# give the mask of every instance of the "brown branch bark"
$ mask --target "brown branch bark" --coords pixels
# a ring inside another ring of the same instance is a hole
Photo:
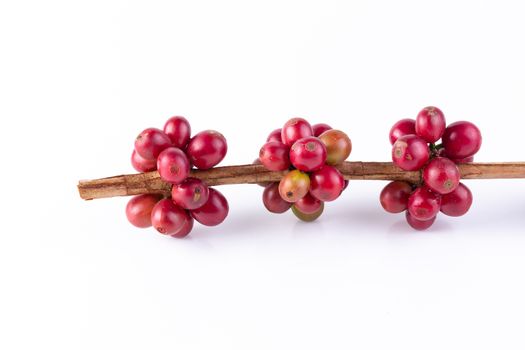
[[[171,186],[160,179],[157,171],[141,174],[123,175],[93,180],[80,180],[78,186],[80,197],[86,200],[111,197],[135,195],[147,193],[169,193]],[[272,182],[279,181],[287,171],[278,172],[270,171],[260,165],[239,165],[219,167],[208,170],[193,170],[190,176],[204,180],[211,186],[234,184],[250,184]],[[415,183],[421,181],[421,172],[405,172],[389,162],[346,162],[337,167],[346,179],[361,180],[400,180]],[[462,179],[498,179],[525,178],[525,162],[515,162],[513,163],[471,163],[459,165]]]

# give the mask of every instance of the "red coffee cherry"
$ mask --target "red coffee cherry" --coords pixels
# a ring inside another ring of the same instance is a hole
[[[431,106],[427,107],[420,111],[416,118],[416,125],[415,123],[416,134],[422,138],[426,141],[430,143],[434,143],[441,138],[445,130],[446,125],[446,121],[443,113],[440,109],[436,107]]]
[[[197,134],[189,141],[186,152],[191,163],[192,164],[199,169],[209,169],[220,163],[227,153],[227,143],[225,137],[219,132],[212,130],[206,130]]]
[[[431,219],[437,215],[440,209],[441,203],[441,197],[437,194],[433,192],[427,187],[421,187],[417,189],[410,195],[408,203],[408,211],[413,218],[422,221],[426,221]]]
[[[298,140],[305,137],[313,136],[313,131],[311,126],[305,119],[301,118],[293,118],[286,122],[282,129],[281,135],[282,141],[284,144],[290,147]]]
[[[217,190],[213,188],[209,188],[209,197],[207,202],[202,206],[196,209],[191,210],[191,214],[195,220],[202,224],[206,226],[214,226],[218,225],[224,221],[228,214],[229,210],[229,206],[227,201],[225,197]]]
[[[184,117],[180,116],[174,116],[168,120],[165,124],[163,129],[166,135],[171,139],[172,145],[176,147],[181,149],[185,149],[190,139],[191,135],[191,128],[189,122]]]
[[[456,190],[452,192],[442,196],[441,201],[441,212],[446,215],[456,217],[461,216],[466,214],[472,205],[473,199],[472,193],[468,187],[462,183],[460,183]]]
[[[277,171],[288,170],[291,164],[289,157],[289,147],[280,142],[274,141],[270,141],[263,145],[259,153],[259,160],[268,170]]]
[[[480,130],[472,123],[465,121],[459,121],[461,122],[456,122],[450,125],[446,128],[442,139],[446,154],[450,157],[456,159],[463,159],[472,156],[479,151],[482,143],[482,138]]]
[[[394,124],[389,133],[389,138],[392,145],[397,141],[400,137],[408,135],[414,135],[416,134],[415,127],[415,120],[413,119],[403,119]]]
[[[430,153],[427,142],[415,135],[407,135],[401,137],[394,143],[392,151],[392,159],[395,164],[403,170],[412,171],[419,170],[426,164],[430,157]]]
[[[161,152],[158,157],[157,162],[157,166],[160,176],[164,181],[169,182],[173,184],[177,184],[181,182],[187,178],[190,172],[191,167],[185,153],[178,148],[170,147]]]
[[[345,183],[342,174],[334,167],[328,165],[314,172],[310,176],[310,191],[311,195],[323,202],[333,201],[339,197],[343,190]]]
[[[167,235],[172,235],[176,234],[186,226],[187,216],[187,212],[183,209],[175,204],[171,199],[161,199],[153,208],[151,214],[151,221],[153,226],[159,233]]]
[[[415,218],[407,211],[406,214],[406,220],[409,225],[416,230],[425,230],[431,227],[434,223],[436,219],[436,216],[428,220],[419,220]]]
[[[292,204],[290,202],[283,200],[279,192],[279,182],[268,184],[265,188],[262,195],[263,203],[267,210],[273,213],[279,214],[288,211]]]
[[[327,151],[325,146],[317,137],[307,137],[300,139],[293,144],[290,150],[290,160],[293,166],[297,169],[308,172],[318,170],[324,165],[327,158]]]
[[[434,191],[440,194],[446,194],[454,191],[459,186],[460,178],[460,172],[458,166],[452,161],[443,157],[436,157],[430,161],[423,171],[423,178],[426,185]]]
[[[151,213],[153,208],[162,197],[160,195],[148,194],[133,196],[128,202],[126,208],[126,215],[129,222],[135,226],[140,228],[144,228],[152,226],[151,219]]]
[[[142,131],[137,137],[135,141],[135,150],[142,158],[150,160],[155,160],[162,151],[167,148],[171,146],[171,141],[169,137],[161,130],[154,128],[149,128]]]
[[[408,205],[408,201],[409,197],[412,192],[412,186],[406,182],[400,181],[394,181],[386,185],[382,191],[380,195],[380,202],[385,211],[392,213],[400,213],[406,210]]]

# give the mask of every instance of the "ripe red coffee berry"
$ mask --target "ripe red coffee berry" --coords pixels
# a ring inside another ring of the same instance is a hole
[[[290,147],[298,140],[305,137],[313,136],[313,131],[311,126],[305,119],[301,118],[292,118],[283,126],[281,134],[282,142],[286,145]]]
[[[185,209],[196,209],[200,207],[206,203],[208,199],[209,195],[209,188],[202,180],[194,178],[188,178],[179,184],[172,185],[171,195],[172,193],[172,200],[178,205]]]
[[[229,210],[229,206],[227,201],[225,197],[217,190],[213,188],[209,188],[209,196],[208,200],[204,205],[197,209],[191,211],[191,214],[195,220],[202,224],[206,226],[214,226],[218,225],[224,221],[228,214]]]
[[[440,196],[429,189],[425,187],[421,187],[417,189],[410,195],[408,203],[408,210],[413,218],[422,221],[426,221],[431,219],[436,216],[440,209],[441,204],[441,200]]]
[[[189,122],[184,117],[180,116],[175,116],[167,120],[165,124],[163,129],[166,135],[171,139],[172,145],[176,147],[181,149],[185,149],[190,139],[191,135],[191,128]]]
[[[140,228],[144,228],[152,226],[151,219],[151,213],[153,208],[156,204],[162,197],[160,195],[148,194],[143,194],[132,197],[128,202],[126,208],[126,215],[129,222],[135,226]]]
[[[387,212],[392,213],[400,213],[406,210],[408,205],[408,200],[410,195],[412,191],[412,187],[409,183],[401,181],[394,181],[386,185],[382,191],[380,195],[380,202],[382,206]]]
[[[310,194],[321,201],[325,202],[332,201],[338,198],[343,191],[345,183],[342,174],[333,166],[327,165],[320,169],[310,174]]]
[[[260,150],[259,155],[259,159],[261,162],[268,170],[277,171],[287,170],[291,166],[289,155],[290,152],[289,147],[280,142],[274,141],[265,143]]]
[[[302,171],[314,171],[319,169],[324,165],[327,158],[327,153],[325,145],[316,137],[311,136],[300,139],[293,144],[289,152],[291,162],[294,167]]]
[[[352,144],[350,139],[347,134],[339,130],[332,129],[325,132],[318,137],[323,143],[326,147],[327,152],[327,156],[326,163],[330,165],[335,165],[342,164],[349,156],[351,152],[352,148]]]
[[[451,158],[451,159],[454,163],[459,164],[472,163],[474,160],[474,156],[470,156],[462,159],[455,159]]]
[[[292,207],[292,211],[296,217],[303,221],[307,222],[311,222],[315,220],[321,216],[323,212],[324,208],[324,204],[322,201],[321,204],[319,208],[316,212],[312,213],[306,213],[302,212],[299,208],[297,208],[295,204]]]
[[[150,160],[155,160],[162,151],[167,148],[171,146],[171,141],[169,137],[161,130],[154,128],[149,128],[142,131],[137,137],[135,141],[135,150],[142,158]]]
[[[182,238],[186,236],[190,233],[193,228],[194,224],[194,220],[191,216],[188,211],[185,211],[186,218],[182,226],[178,231],[173,234],[170,235],[173,237],[178,238]]]
[[[157,166],[159,173],[160,177],[165,181],[173,184],[177,184],[181,182],[187,178],[190,172],[191,167],[185,153],[178,148],[170,147],[161,152],[158,157],[157,162]]]
[[[434,191],[440,194],[445,194],[453,192],[459,185],[460,179],[460,172],[458,166],[452,161],[446,158],[440,157],[436,157],[430,161],[423,171],[423,178],[426,185]]]
[[[314,214],[318,212],[322,205],[322,202],[310,194],[306,194],[305,196],[294,203],[294,207],[304,214]]]
[[[460,121],[449,125],[446,129],[443,136],[442,141],[447,156],[454,159],[463,159],[472,156],[479,151],[482,143],[482,138],[480,130],[472,123],[465,121]]]
[[[288,202],[292,203],[297,201],[305,196],[308,192],[310,188],[310,178],[307,174],[302,172],[298,170],[292,170],[285,175],[281,180],[279,184],[279,192],[282,199]]]
[[[389,138],[392,145],[397,141],[397,139],[403,136],[408,135],[412,135],[416,134],[415,127],[415,121],[414,119],[410,119],[406,118],[408,119],[403,119],[395,123],[391,129],[389,133]]]
[[[326,131],[330,130],[333,128],[329,125],[324,123],[320,123],[312,125],[313,136],[318,137]]]
[[[212,130],[206,130],[196,134],[195,136],[190,139],[187,147],[186,152],[191,163],[199,169],[209,169],[220,163],[227,153],[227,143],[225,137],[219,132]]]
[[[156,159],[152,159],[152,160],[141,157],[136,151],[137,150],[133,150],[131,158],[131,162],[134,169],[142,173],[151,171],[156,170],[157,166],[157,162]]]
[[[427,142],[415,135],[406,135],[401,137],[394,143],[392,151],[392,159],[395,164],[402,169],[408,171],[413,171],[421,169],[426,164],[430,157],[430,151]]]
[[[446,126],[446,121],[443,112],[437,107],[430,106],[426,107],[420,111],[416,118],[416,125],[415,123],[416,134],[422,138],[426,141],[430,143],[434,143],[441,138],[445,130]]]
[[[187,219],[187,214],[185,210],[178,206],[170,199],[161,199],[153,208],[151,214],[151,221],[153,226],[159,233],[167,235],[173,235],[183,228]]]
[[[461,182],[456,190],[448,194],[442,196],[441,205],[441,212],[446,215],[456,217],[461,216],[467,213],[471,206],[473,201],[473,197],[471,192],[469,188],[462,183]]]
[[[425,230],[431,227],[434,223],[436,219],[436,216],[428,220],[419,220],[415,218],[407,211],[406,214],[406,220],[409,225],[416,230],[421,230],[419,231]]]
[[[267,210],[274,213],[278,214],[286,212],[290,208],[292,204],[282,199],[279,190],[279,182],[275,182],[277,183],[272,183],[266,186],[262,196],[263,203]]]
[[[274,141],[283,143],[282,142],[281,133],[282,129],[280,128],[279,128],[272,131],[267,138],[266,142],[270,142]]]

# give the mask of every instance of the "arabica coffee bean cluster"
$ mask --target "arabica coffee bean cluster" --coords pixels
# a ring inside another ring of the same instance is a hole
[[[228,214],[229,208],[227,200],[217,189],[207,187],[206,183],[196,178],[189,177],[192,168],[209,169],[220,163],[226,155],[227,149],[227,142],[223,135],[216,131],[210,130],[202,131],[191,137],[191,128],[189,123],[184,117],[176,116],[169,119],[165,124],[163,130],[152,128],[145,129],[137,136],[131,158],[132,165],[138,172],[147,172],[157,170],[161,178],[172,185],[171,195],[167,197],[154,194],[144,194],[133,197],[127,204],[126,213],[128,220],[136,227],[144,228],[152,226],[162,234],[180,238],[189,234],[193,227],[195,220],[206,226],[214,226],[222,223]]]
[[[337,199],[348,184],[335,166],[344,162],[350,154],[352,149],[352,143],[348,136],[342,131],[333,129],[327,124],[316,124],[312,126],[309,122],[302,118],[293,118],[286,122],[284,126],[271,132],[266,142],[260,150],[259,159],[255,161],[262,164],[268,169],[274,171],[288,171],[279,182],[266,184],[262,198],[265,207],[272,213],[283,213],[291,208],[293,213],[300,219],[304,221],[313,221],[321,215],[324,209],[324,203]]]
[[[382,191],[380,195],[380,203],[386,211],[392,213],[406,212],[406,219],[409,225],[417,230],[424,230],[431,227],[440,211],[449,216],[461,216],[467,213],[472,203],[473,198],[470,190],[460,180],[460,172],[457,164],[462,163],[472,162],[474,156],[480,149],[482,141],[481,133],[475,125],[466,121],[459,121],[446,126],[446,121],[443,113],[438,107],[427,107],[420,111],[415,119],[404,119],[399,121],[391,128],[389,137],[392,145],[392,161],[400,168],[407,171],[422,171],[422,183],[415,185],[399,181],[390,182]],[[441,138],[441,144],[437,143]]]

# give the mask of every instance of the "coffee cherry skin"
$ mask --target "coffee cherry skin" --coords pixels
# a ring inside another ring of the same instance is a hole
[[[207,202],[209,195],[209,188],[202,180],[194,178],[188,178],[179,184],[174,184],[171,191],[172,199],[176,204],[185,209],[191,210],[199,208]]]
[[[421,187],[417,189],[410,195],[408,203],[408,211],[413,218],[422,221],[426,221],[431,219],[437,215],[440,209],[441,203],[441,197],[429,189],[425,187]]]
[[[259,159],[262,164],[269,170],[274,171],[281,171],[289,169],[290,165],[291,165],[289,156],[290,152],[289,147],[284,144],[280,142],[274,141],[270,141],[263,145],[260,150],[259,155]]]
[[[187,178],[190,172],[191,167],[189,162],[185,153],[178,148],[170,147],[161,152],[158,157],[157,162],[157,166],[159,173],[160,177],[165,181],[173,184],[177,184],[181,182]]]
[[[406,212],[406,220],[407,222],[413,229],[421,231],[430,228],[434,223],[436,219],[436,216],[428,220],[419,220],[415,218],[407,211]]]
[[[313,136],[313,131],[311,126],[305,119],[301,118],[292,118],[286,122],[282,129],[281,135],[282,141],[284,144],[290,147],[298,140],[305,137]]]
[[[153,226],[159,233],[167,235],[175,234],[182,229],[187,219],[187,212],[183,209],[175,204],[171,199],[161,199],[153,208],[151,214],[151,221]]]
[[[324,204],[322,201],[321,204],[319,208],[316,212],[312,213],[304,213],[298,208],[297,208],[295,204],[292,207],[292,211],[296,217],[303,221],[307,222],[311,222],[315,220],[320,217],[323,212],[324,208]]]
[[[442,194],[452,193],[459,185],[460,179],[460,172],[458,166],[452,161],[447,158],[441,157],[436,157],[427,164],[423,171],[423,178],[426,185],[435,192]]]
[[[443,146],[448,157],[455,159],[463,159],[472,156],[479,151],[482,143],[482,138],[480,130],[472,123],[465,121],[460,121],[451,124],[446,128],[442,139]]]
[[[181,228],[175,233],[171,234],[172,237],[178,238],[182,238],[186,236],[190,233],[193,228],[194,224],[194,220],[191,216],[187,210],[186,213],[186,219],[183,224]]]
[[[312,128],[313,136],[318,137],[325,132],[332,129],[333,128],[329,125],[324,123],[320,123],[312,125]]]
[[[293,144],[289,153],[291,165],[300,170],[308,172],[318,170],[324,165],[327,158],[327,151],[325,145],[317,138],[312,136],[300,139]]]
[[[229,206],[227,201],[225,197],[217,190],[213,188],[209,188],[209,196],[208,200],[204,205],[197,209],[191,211],[192,217],[200,223],[206,226],[214,226],[218,225],[224,221],[228,214],[229,210]]]
[[[292,205],[303,214],[314,214],[318,212],[321,207],[323,203],[321,201],[311,195],[311,194],[307,194]]]
[[[412,187],[409,183],[402,181],[394,181],[386,185],[382,191],[380,195],[380,202],[385,211],[392,213],[400,213],[406,210],[408,205],[408,201],[409,197],[412,192]]]
[[[403,119],[395,123],[391,129],[389,133],[389,138],[392,145],[397,141],[397,139],[403,136],[408,135],[414,135],[416,134],[415,127],[415,121],[416,120],[407,118],[408,119]]]
[[[279,128],[272,131],[267,138],[266,142],[270,142],[274,141],[282,143],[281,133],[283,129]]]
[[[332,129],[325,132],[318,137],[323,143],[326,147],[327,152],[327,156],[326,163],[329,165],[335,165],[342,164],[349,156],[351,152],[352,148],[352,144],[350,139],[345,132],[338,130]]]
[[[267,210],[273,213],[279,214],[287,211],[291,206],[293,204],[282,199],[279,192],[279,182],[268,184],[263,192],[262,199],[263,203]]]
[[[128,202],[126,206],[126,215],[129,222],[133,225],[140,228],[146,228],[152,226],[151,219],[151,213],[153,208],[156,204],[163,196],[152,194],[143,194],[132,197]]]
[[[152,171],[157,169],[157,163],[156,159],[152,160],[146,159],[140,156],[136,151],[137,150],[133,150],[131,158],[131,162],[134,169],[142,173]]]
[[[169,137],[161,130],[154,128],[149,128],[142,131],[137,137],[135,141],[135,150],[142,158],[150,160],[156,160],[159,154],[165,149],[171,146],[171,141]]]
[[[163,129],[165,133],[170,139],[173,146],[181,149],[185,149],[190,139],[191,135],[191,127],[187,119],[181,116],[174,116],[169,119],[165,124]]]
[[[314,197],[321,201],[326,202],[332,201],[338,198],[343,191],[345,183],[342,174],[334,167],[327,165],[322,168],[310,174],[310,194]]]
[[[310,178],[307,174],[302,172],[298,170],[292,170],[285,175],[281,180],[279,184],[279,192],[282,199],[288,202],[292,203],[297,201],[305,196],[308,192],[310,188]]]
[[[454,163],[459,164],[472,163],[474,160],[474,156],[471,156],[464,158],[457,159],[453,157],[447,155],[447,154],[444,148],[440,148],[437,153],[436,155],[440,157],[444,157],[449,159],[453,161]]]
[[[472,163],[474,160],[474,156],[470,156],[462,159],[455,159],[451,158],[452,161],[457,164],[461,164]]]
[[[227,153],[227,143],[225,137],[219,132],[212,130],[206,130],[198,133],[190,139],[187,147],[186,152],[191,163],[198,169],[209,169],[220,163]]]
[[[392,159],[395,164],[402,169],[408,171],[413,171],[421,169],[426,164],[430,157],[430,153],[428,145],[423,139],[415,135],[406,135],[401,137],[394,143],[392,151]]]
[[[441,212],[446,215],[456,217],[461,216],[467,213],[471,206],[473,201],[472,193],[468,187],[461,182],[458,187],[455,191],[448,194],[442,196],[441,205]]]
[[[443,112],[437,107],[430,106],[426,107],[420,111],[416,118],[415,130],[417,135],[426,141],[430,143],[434,143],[441,138],[445,130],[446,126],[446,121]]]

